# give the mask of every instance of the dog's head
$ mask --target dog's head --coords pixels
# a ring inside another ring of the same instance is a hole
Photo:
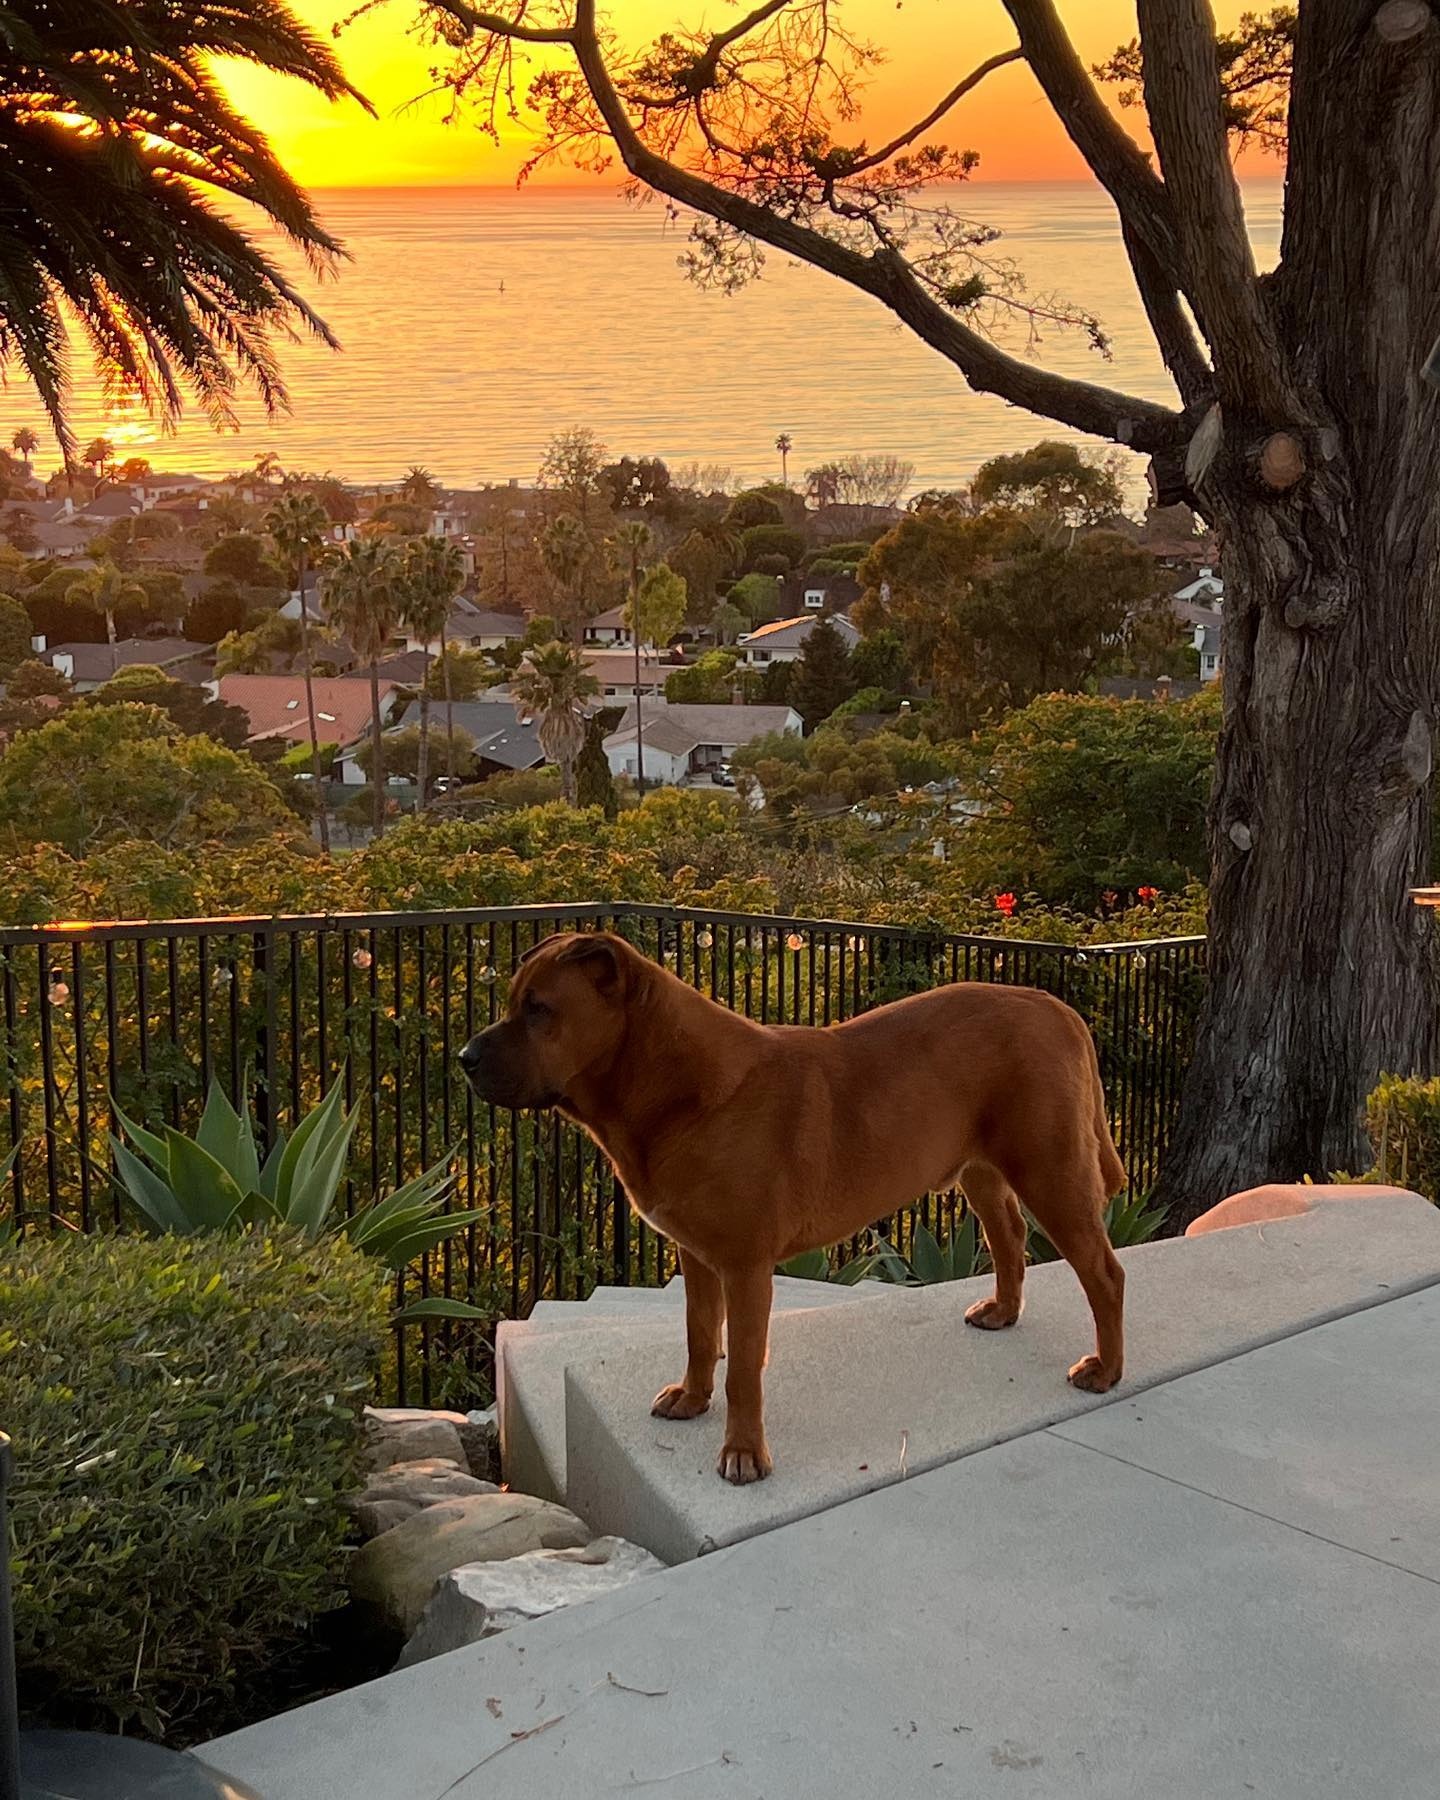
[[[579,1077],[609,1065],[624,1038],[627,1007],[637,996],[650,965],[621,938],[602,932],[553,935],[522,956],[510,986],[506,1016],[470,1040],[460,1054],[461,1066],[478,1097],[492,1104],[515,1109],[559,1106]]]

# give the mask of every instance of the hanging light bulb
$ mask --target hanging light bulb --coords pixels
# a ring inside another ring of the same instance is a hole
[[[231,985],[234,979],[234,971],[228,967],[220,966],[215,969],[212,976],[212,983],[215,987],[223,989]]]
[[[713,946],[714,940],[712,932],[707,929],[701,929],[696,936],[696,945],[702,949],[708,949]]]
[[[802,934],[791,931],[786,940],[788,948],[793,952],[798,952],[805,948],[805,940]]]
[[[50,972],[50,983],[47,991],[49,1002],[55,1006],[63,1005],[70,999],[70,989],[63,977],[63,972],[57,969]]]
[[[370,951],[362,946],[354,951],[351,959],[354,966],[358,969],[365,970],[372,966],[374,959]]]
[[[476,978],[480,983],[489,986],[497,980],[497,971],[493,966],[486,964],[477,970]]]

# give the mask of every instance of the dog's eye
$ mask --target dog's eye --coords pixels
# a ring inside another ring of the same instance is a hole
[[[551,1013],[551,1008],[538,998],[529,994],[524,1001],[523,1009],[525,1017],[531,1021],[540,1022],[548,1018]]]

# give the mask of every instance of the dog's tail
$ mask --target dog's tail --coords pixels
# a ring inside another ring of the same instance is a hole
[[[1112,1196],[1127,1187],[1129,1178],[1115,1145],[1108,1121],[1106,1101],[1093,1035],[1087,1030],[1085,1034],[1093,1089],[1093,1119],[1100,1174],[1105,1195]]]

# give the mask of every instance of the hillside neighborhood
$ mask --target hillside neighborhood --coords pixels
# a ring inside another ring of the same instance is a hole
[[[415,740],[443,730],[422,802],[462,803],[498,777],[533,775],[555,759],[542,741],[531,654],[549,638],[570,644],[579,686],[573,710],[582,733],[593,728],[609,775],[619,785],[733,785],[732,756],[771,737],[802,736],[821,722],[791,698],[813,643],[859,674],[834,689],[840,700],[861,689],[872,725],[943,691],[906,645],[877,682],[865,679],[865,646],[925,638],[926,627],[909,629],[884,557],[891,545],[902,576],[906,533],[975,508],[936,496],[868,498],[845,504],[779,487],[701,494],[665,485],[617,504],[586,432],[557,436],[557,469],[541,482],[455,492],[417,469],[393,484],[360,485],[284,472],[262,457],[255,469],[220,481],[118,461],[102,442],[86,475],[38,476],[27,459],[7,456],[0,472],[0,596],[23,613],[24,646],[0,673],[0,686],[31,662],[0,714],[55,710],[124,676],[161,675],[244,717],[244,745],[328,786],[333,802],[368,786],[378,753],[393,809],[417,804]],[[1079,516],[1081,539],[1114,541],[1143,574],[1126,576],[1139,599],[1082,658],[1090,691],[1121,698],[1180,699],[1220,676],[1223,593],[1210,542],[1181,508],[1151,509],[1136,526],[1100,485],[1102,502]],[[360,645],[335,599],[335,565],[377,543],[417,541],[443,545],[446,592],[424,620],[396,609],[379,642]],[[673,573],[673,605],[637,615],[638,562],[628,596],[619,539],[638,531],[646,535],[645,580],[658,565]],[[299,546],[276,535],[275,516],[299,494],[312,507],[311,538]],[[1023,508],[1044,504],[1045,467],[1032,491],[1004,496]],[[308,743],[320,748],[320,769],[294,767]],[[1170,622],[1156,634],[1153,606]]]

